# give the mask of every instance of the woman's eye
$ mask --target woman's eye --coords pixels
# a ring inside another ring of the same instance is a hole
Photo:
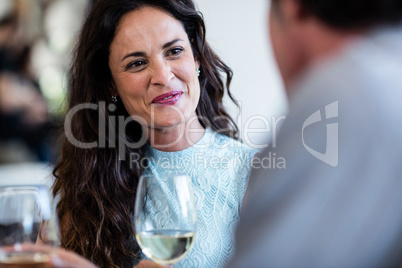
[[[177,56],[181,54],[184,50],[183,48],[177,47],[175,48],[173,48],[169,50],[167,54],[169,55],[167,56]]]
[[[126,69],[137,68],[143,67],[146,63],[146,62],[142,60],[138,60],[133,62],[132,62],[126,66]]]

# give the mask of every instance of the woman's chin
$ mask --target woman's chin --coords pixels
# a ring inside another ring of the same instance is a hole
[[[173,120],[174,119],[171,119],[160,122],[153,122],[155,123],[151,125],[151,129],[155,129],[155,130],[159,129],[162,130],[166,130],[176,128],[184,125],[185,123],[186,122],[181,119]]]

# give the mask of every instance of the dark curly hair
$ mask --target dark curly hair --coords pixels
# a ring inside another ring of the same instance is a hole
[[[200,63],[201,73],[199,79],[201,91],[199,103],[195,111],[201,124],[230,137],[237,138],[238,128],[223,106],[222,99],[225,93],[236,103],[229,91],[229,87],[232,77],[232,71],[213,51],[205,39],[205,27],[202,16],[196,9],[192,0],[102,0],[97,2],[87,17],[80,34],[74,53],[70,75],[68,106],[69,112],[81,105],[91,104],[94,109],[82,109],[74,113],[74,117],[68,121],[69,126],[62,135],[61,153],[53,172],[55,179],[52,193],[60,198],[57,209],[61,227],[61,241],[64,248],[74,251],[91,260],[100,267],[131,267],[139,258],[139,248],[135,240],[132,219],[137,184],[141,173],[140,165],[133,165],[128,161],[120,161],[119,149],[109,145],[124,144],[123,153],[127,156],[133,152],[144,157],[145,150],[144,145],[134,149],[127,145],[127,141],[133,143],[140,140],[143,135],[141,126],[135,121],[130,123],[123,133],[111,132],[116,126],[107,120],[102,123],[99,114],[106,118],[113,116],[130,117],[120,101],[115,109],[106,109],[106,104],[111,104],[112,77],[108,62],[110,46],[120,19],[129,12],[145,6],[151,6],[168,13],[181,22],[189,38],[194,55]],[[77,146],[69,141],[68,136],[73,136],[75,140],[87,144],[95,142],[95,146]]]

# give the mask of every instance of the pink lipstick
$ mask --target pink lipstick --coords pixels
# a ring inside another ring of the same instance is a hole
[[[152,103],[156,104],[165,105],[172,105],[178,102],[181,97],[183,93],[183,91],[172,91],[158,96],[152,100]]]

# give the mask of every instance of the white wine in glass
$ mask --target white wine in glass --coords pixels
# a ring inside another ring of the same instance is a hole
[[[162,179],[155,176],[148,176],[141,176],[137,191],[134,220],[137,241],[143,252],[148,258],[157,263],[164,265],[169,265],[174,264],[181,260],[190,249],[194,241],[196,232],[197,214],[194,201],[194,196],[190,180],[188,176],[168,176]]]
[[[59,234],[58,225],[55,213],[52,206],[52,201],[47,187],[37,186],[17,186],[13,187],[0,187],[0,268],[7,267],[36,268],[44,268],[49,267],[49,256],[47,252],[41,251],[37,244],[44,244],[54,246],[59,245]]]

